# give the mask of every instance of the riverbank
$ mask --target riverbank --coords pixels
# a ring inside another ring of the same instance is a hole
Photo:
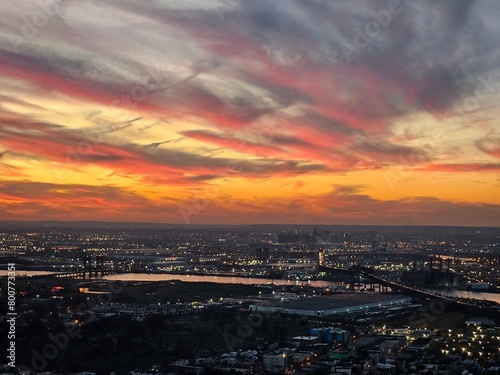
[[[473,289],[469,286],[460,286],[446,287],[442,286],[444,287],[433,287],[428,289],[438,291],[444,290],[447,291],[461,291],[470,292],[489,293],[496,293],[500,294],[500,287],[492,286],[486,289]]]
[[[467,299],[485,300],[500,303],[500,293],[495,293],[479,291],[472,291],[443,288],[441,289],[433,288],[429,289],[435,292],[444,296],[455,297]]]

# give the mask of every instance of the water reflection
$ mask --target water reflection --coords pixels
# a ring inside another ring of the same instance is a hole
[[[495,293],[481,292],[472,291],[452,290],[436,290],[437,293],[448,296],[455,297],[470,298],[482,300],[487,300],[496,302],[500,304],[500,294]]]
[[[129,273],[127,274],[123,274],[104,276],[103,279],[108,280],[135,281],[164,281],[179,280],[185,282],[206,282],[230,284],[247,284],[245,285],[262,284],[289,285],[310,285],[314,287],[321,287],[345,285],[342,283],[319,280],[306,281],[287,279],[276,279],[236,277],[201,275],[184,275],[162,274],[143,274]]]
[[[54,274],[54,272],[50,271],[38,271],[20,270],[16,270],[15,273],[16,273],[16,277],[25,277],[40,276]],[[7,276],[9,271],[5,270],[0,270],[0,277]]]
[[[179,280],[185,282],[206,282],[230,284],[244,284],[249,285],[256,284],[295,285],[299,286],[304,285],[310,285],[314,287],[329,287],[346,286],[346,283],[319,280],[305,281],[300,280],[282,279],[250,278],[201,275],[185,275],[163,274],[153,274],[129,273],[127,274],[121,274],[99,277],[99,279],[110,280],[133,281],[166,281]],[[472,298],[482,300],[488,300],[500,303],[500,294],[484,292],[453,290],[436,290],[435,292],[445,295],[455,297]],[[46,275],[53,272],[37,271],[29,271],[17,270],[17,277]],[[7,270],[0,270],[0,277],[7,276]]]

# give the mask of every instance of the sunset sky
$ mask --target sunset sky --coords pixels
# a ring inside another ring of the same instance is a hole
[[[442,225],[500,226],[500,1],[451,1],[205,0],[3,0],[0,5],[0,220],[64,220],[134,221],[203,224],[236,224],[259,223]]]

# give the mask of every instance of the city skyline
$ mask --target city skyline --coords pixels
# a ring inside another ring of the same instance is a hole
[[[497,21],[500,7],[495,1],[446,2],[328,2],[214,1],[124,2],[60,0],[48,1],[6,2],[1,14],[0,43],[0,220],[43,221],[127,221],[190,224],[312,224],[500,226],[500,133],[496,125],[500,92],[500,57],[496,51],[500,37]]]

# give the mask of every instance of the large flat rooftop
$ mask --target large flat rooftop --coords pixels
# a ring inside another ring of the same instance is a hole
[[[334,295],[305,298],[274,303],[265,305],[286,309],[305,310],[328,310],[378,303],[391,302],[409,297],[403,295],[397,294],[358,293],[340,293]]]

